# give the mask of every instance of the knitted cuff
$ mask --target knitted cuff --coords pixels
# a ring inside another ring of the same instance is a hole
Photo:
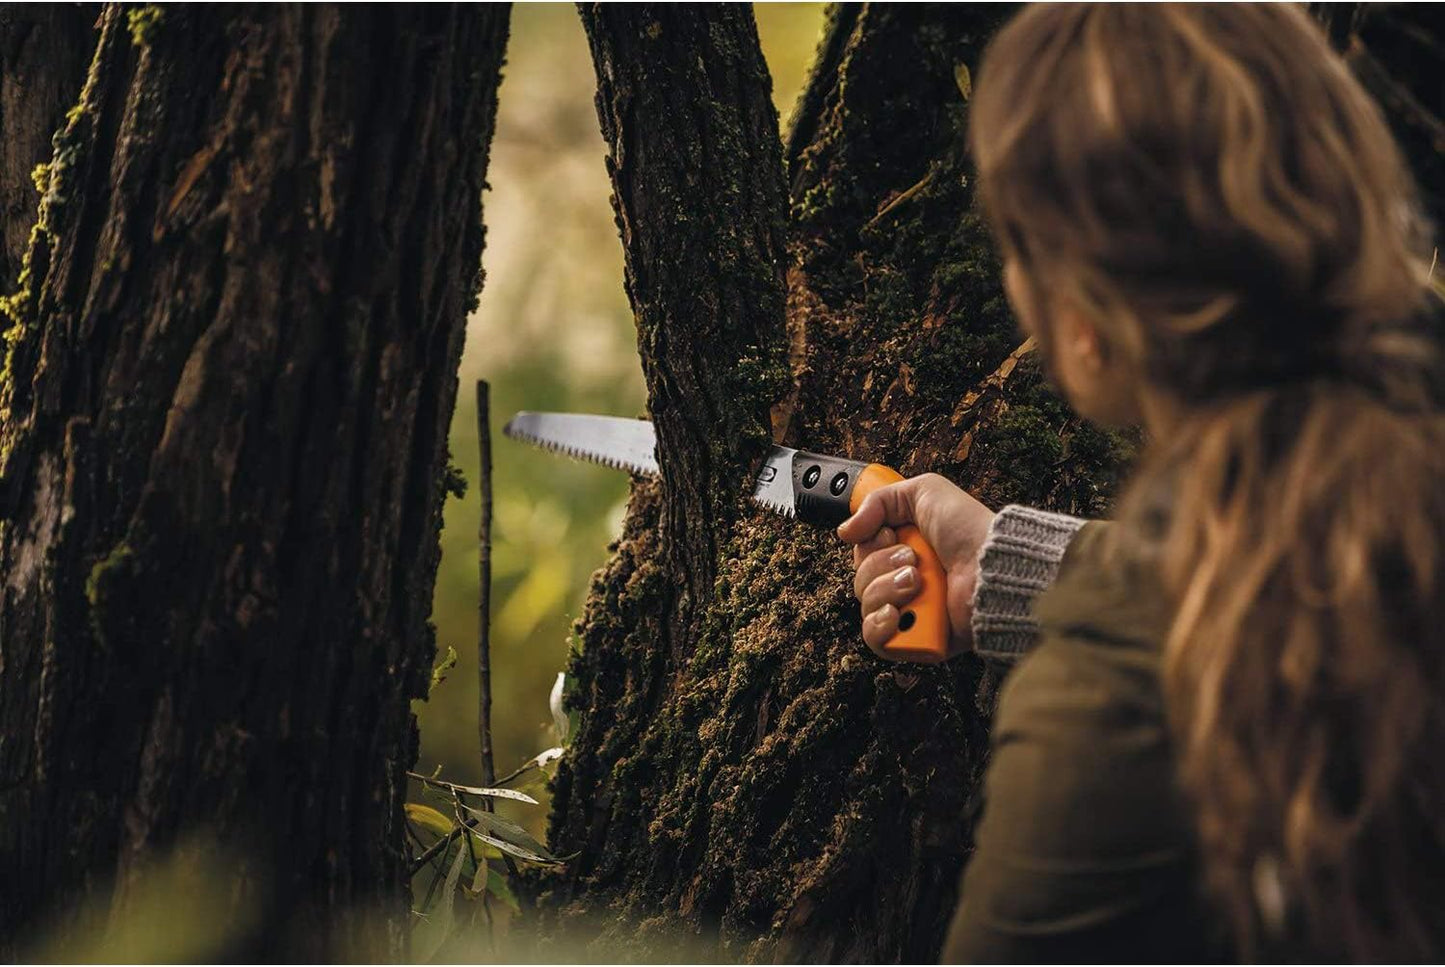
[[[1039,628],[1032,616],[1033,603],[1054,581],[1066,547],[1086,521],[1078,518],[1010,504],[995,516],[979,556],[979,572],[973,600],[972,628],[975,651],[983,657],[1013,662],[1023,656],[1037,641]]]

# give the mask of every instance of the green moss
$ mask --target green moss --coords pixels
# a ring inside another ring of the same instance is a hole
[[[987,700],[980,667],[963,660],[940,668],[902,669],[876,661],[861,644],[846,552],[831,535],[759,513],[718,528],[715,580],[702,601],[690,602],[660,562],[657,491],[635,493],[625,536],[593,586],[568,675],[582,719],[554,795],[553,846],[588,850],[588,867],[561,889],[579,913],[605,911],[600,931],[624,952],[647,954],[635,938],[668,925],[716,940],[720,958],[793,959],[795,952],[774,947],[780,935],[816,960],[860,958],[873,941],[848,934],[859,896],[900,921],[915,907],[899,890],[919,881],[952,884],[968,847],[964,805],[986,744]],[[845,82],[823,111],[823,126],[794,166],[793,253],[801,260],[808,358],[794,423],[805,446],[885,460],[906,456],[992,495],[1013,480],[1050,506],[1101,501],[1113,440],[1083,427],[1026,363],[978,409],[972,456],[951,466],[962,429],[948,421],[961,397],[996,369],[1021,340],[1001,294],[998,259],[974,210],[955,67],[973,57],[985,31],[959,27],[968,17],[906,18],[886,6],[871,8],[862,38],[848,46]],[[789,385],[791,368],[771,347],[745,347],[724,385],[740,399],[775,399],[770,388]],[[720,475],[743,452],[737,441],[768,430],[758,413],[728,413],[738,432],[707,456]],[[927,956],[944,923],[924,917],[910,926],[905,959]],[[867,35],[885,29],[899,32],[882,50]],[[645,324],[639,341],[655,354],[658,333]],[[758,279],[729,261],[750,296]],[[906,81],[917,63],[925,61],[929,78]]]
[[[113,547],[110,552],[93,566],[87,578],[85,589],[86,598],[93,609],[100,606],[104,595],[103,585],[108,574],[134,556],[134,551],[127,542],[123,541]]]
[[[29,376],[15,373],[19,348],[38,333],[40,322],[36,304],[69,195],[74,168],[88,139],[92,115],[89,110],[97,69],[93,60],[90,76],[80,98],[67,114],[66,126],[53,138],[54,153],[51,162],[36,167],[32,172],[32,179],[41,196],[14,291],[0,298],[0,316],[8,323],[3,336],[5,344],[3,365],[0,369],[0,475],[4,471],[14,447],[19,430],[14,424],[15,379]]]
[[[144,48],[149,46],[153,40],[157,31],[164,21],[164,9],[158,4],[148,4],[141,7],[131,9],[127,13],[127,25],[133,44],[138,47]]]
[[[446,654],[443,659],[432,667],[430,683],[427,694],[429,698],[432,691],[445,681],[450,673],[458,663],[458,656],[455,648],[449,645]]]
[[[107,609],[112,598],[111,585],[118,571],[129,563],[136,555],[130,544],[124,540],[112,547],[108,554],[93,565],[85,583],[84,593],[89,606],[89,616],[92,632],[97,643],[103,645],[106,639],[105,628]]]

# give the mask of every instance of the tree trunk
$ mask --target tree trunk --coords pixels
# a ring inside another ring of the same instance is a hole
[[[351,911],[372,917],[376,956],[403,957],[407,913],[402,801],[417,738],[408,702],[426,692],[434,645],[429,613],[447,468],[446,439],[465,323],[480,285],[481,201],[508,8],[285,6],[107,8],[86,89],[56,141],[20,293],[5,301],[12,327],[0,408],[0,550],[5,578],[0,610],[0,950],[9,959],[28,933],[81,905],[120,925],[134,912],[148,860],[182,843],[201,843],[226,956],[324,957],[348,949],[339,918]]]
[[[62,126],[66,110],[76,102],[95,43],[94,24],[99,11],[99,4],[57,3],[0,3],[0,134],[0,260],[0,289],[13,290],[34,221],[38,198],[32,177],[37,167],[51,160],[51,136]]]
[[[698,938],[698,955],[815,961],[933,959],[941,941],[970,839],[970,803],[985,755],[993,679],[980,661],[964,657],[937,669],[880,663],[862,645],[847,552],[832,535],[756,512],[727,516],[757,451],[754,427],[769,406],[780,442],[949,475],[994,505],[1016,500],[1086,515],[1100,513],[1119,475],[1129,441],[1084,427],[1044,386],[1004,304],[997,263],[973,205],[963,131],[967,113],[965,74],[1007,11],[978,5],[835,7],[786,149],[791,194],[786,260],[758,240],[776,237],[782,160],[755,35],[745,9],[583,8],[599,77],[598,111],[612,151],[611,170],[663,479],[637,485],[617,553],[595,579],[570,671],[569,703],[581,712],[579,729],[557,777],[551,835],[558,851],[581,854],[553,891],[563,923],[600,925],[600,940],[620,945],[674,940],[679,927]],[[688,527],[708,532],[711,541],[677,539]]]
[[[769,405],[777,441],[949,476],[994,506],[1017,501],[1087,516],[1103,513],[1138,441],[1085,426],[1045,386],[1036,359],[1021,342],[1001,291],[999,265],[974,205],[965,138],[971,70],[1009,9],[982,5],[847,5],[834,7],[784,150],[790,189],[784,319],[779,319],[773,258],[779,161],[763,98],[768,84],[746,11],[583,7],[599,80],[598,96],[651,410],[657,423],[662,480],[637,483],[616,553],[595,579],[570,668],[569,700],[581,723],[556,780],[551,835],[558,852],[580,854],[548,896],[558,921],[628,954],[695,936],[694,956],[818,961],[918,961],[936,958],[966,856],[997,671],[968,656],[936,669],[879,663],[862,647],[847,555],[832,536],[752,512],[730,513],[756,451],[759,416]],[[1394,70],[1407,93],[1371,79],[1407,144],[1437,214],[1440,139],[1429,139],[1440,88],[1415,86]],[[1437,64],[1439,30],[1394,6],[1326,25],[1363,73],[1360,35]],[[779,389],[780,335],[792,377]]]

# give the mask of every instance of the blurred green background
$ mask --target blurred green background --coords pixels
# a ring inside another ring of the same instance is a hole
[[[492,668],[495,762],[502,774],[556,742],[547,698],[567,656],[569,624],[581,612],[590,574],[606,560],[606,545],[619,532],[627,491],[626,475],[539,452],[501,437],[501,425],[518,409],[560,409],[632,416],[643,414],[645,397],[632,320],[623,287],[623,257],[609,201],[610,190],[593,102],[595,80],[583,31],[573,4],[536,3],[515,6],[484,205],[486,280],[477,312],[469,320],[457,406],[450,432],[451,455],[472,485],[464,499],[448,499],[434,609],[440,655],[455,647],[460,662],[426,702],[416,703],[422,735],[418,772],[442,766],[444,779],[465,783],[480,782],[476,671],[478,498],[475,380],[486,379],[491,387],[494,475]],[[758,27],[784,125],[805,78],[823,23],[823,4],[755,4]],[[540,833],[546,811],[525,807],[507,812]]]

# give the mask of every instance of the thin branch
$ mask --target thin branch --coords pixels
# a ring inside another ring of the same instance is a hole
[[[415,860],[410,871],[410,875],[414,875],[418,872],[438,854],[444,852],[449,845],[459,836],[463,828],[462,826],[457,826],[437,841]]]
[[[931,169],[919,181],[896,196],[874,215],[865,226],[865,229],[871,228],[878,224],[882,219],[902,205],[919,194],[930,184],[935,171]]]
[[[495,780],[493,785],[497,787],[504,787],[509,782],[524,774],[531,769],[536,768],[541,769],[541,764],[537,762],[537,757],[533,757],[522,764],[511,772]]]
[[[413,772],[408,771],[407,776],[426,785],[447,790],[454,795],[459,795],[461,794],[458,788],[455,784]]]
[[[476,400],[480,471],[478,481],[481,502],[478,535],[479,546],[478,663],[479,695],[479,731],[483,786],[494,785],[495,773],[491,727],[490,615],[491,587],[492,460],[489,413],[489,385],[480,379],[476,384]]]
[[[490,425],[489,385],[483,379],[476,382],[476,397],[479,457],[478,489],[481,503],[478,536],[479,554],[478,643],[479,713],[478,723],[483,781],[484,786],[495,786],[495,770],[491,726],[490,608],[491,602],[491,530],[493,507],[492,459]],[[511,878],[516,876],[517,868],[511,856],[503,852],[503,861]],[[489,813],[496,807],[490,798],[483,798],[483,808]],[[460,796],[453,790],[460,806]]]
[[[428,853],[429,849],[413,828],[412,823],[409,821],[404,824],[410,840],[415,843],[417,848],[421,850],[421,854],[412,851],[410,844],[408,846],[409,877],[414,875],[428,862],[434,854]]]

